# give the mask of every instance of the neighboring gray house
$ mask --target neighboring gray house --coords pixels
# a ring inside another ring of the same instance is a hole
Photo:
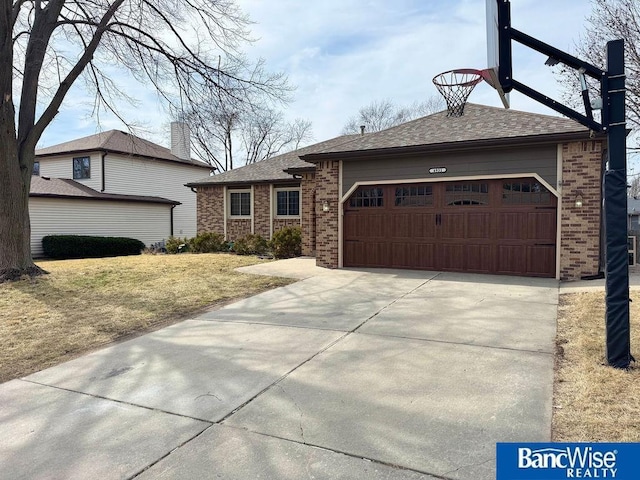
[[[196,236],[196,194],[183,185],[208,175],[213,167],[189,158],[189,144],[188,129],[180,124],[172,124],[172,149],[166,148],[122,131],[113,130],[37,150],[30,200],[30,208],[32,235],[32,252],[34,256],[42,255],[41,240],[43,236],[54,234],[111,235],[134,237],[149,245],[172,236]]]
[[[632,198],[628,198],[628,231],[640,231],[640,199]]]
[[[100,193],[71,179],[59,179],[47,177],[33,177],[31,186],[29,203],[31,224],[31,250],[34,257],[43,256],[42,239],[45,235],[58,234],[83,234],[103,236],[125,236],[135,238],[149,245],[167,237],[167,233],[171,231],[174,210],[180,203],[176,201],[150,196],[123,195]]]

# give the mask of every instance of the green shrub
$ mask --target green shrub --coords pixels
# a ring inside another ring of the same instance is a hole
[[[172,254],[182,253],[189,250],[189,241],[186,237],[184,238],[170,236],[165,243],[165,246],[167,253]]]
[[[221,234],[210,232],[202,233],[188,240],[189,250],[194,253],[212,253],[224,251],[228,251],[228,245]]]
[[[123,237],[106,237],[90,236],[68,235],[53,235],[42,238],[43,251],[48,258],[59,259],[96,258],[118,256],[135,255],[139,255],[145,247],[144,243],[136,239]]]
[[[265,238],[258,234],[249,234],[237,239],[233,244],[233,251],[239,255],[257,255],[266,253],[268,249],[268,244]]]
[[[301,235],[301,227],[284,227],[273,234],[273,236],[269,243],[269,247],[275,258],[289,258],[299,256],[301,255],[302,236]]]

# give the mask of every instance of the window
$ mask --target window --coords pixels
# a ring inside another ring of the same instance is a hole
[[[40,174],[40,165],[39,161],[35,161],[33,166],[32,175],[37,176],[41,175]]]
[[[350,207],[383,207],[383,189],[378,187],[373,187],[371,188],[362,188],[352,195],[350,199]]]
[[[516,181],[518,180],[503,184],[503,204],[513,205],[524,204],[549,204],[551,201],[551,194],[541,183],[534,181]]]
[[[395,205],[399,207],[429,206],[433,204],[432,186],[428,185],[423,185],[419,186],[413,186],[397,187],[395,190]]]
[[[445,204],[449,206],[489,205],[488,183],[457,183],[455,184],[447,184],[445,190]]]
[[[247,217],[251,215],[251,191],[231,191],[230,194],[230,216],[247,216]]]
[[[276,216],[299,216],[300,212],[300,190],[276,190]]]
[[[86,179],[90,178],[90,157],[74,157],[73,160],[73,179]]]

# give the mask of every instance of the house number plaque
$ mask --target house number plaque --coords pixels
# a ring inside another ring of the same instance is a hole
[[[445,173],[447,172],[447,168],[445,167],[433,167],[435,168],[430,168],[429,171],[430,174]]]

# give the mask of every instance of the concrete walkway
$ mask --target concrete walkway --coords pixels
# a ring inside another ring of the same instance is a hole
[[[560,283],[560,294],[586,292],[605,291],[605,278],[600,279],[565,282]],[[629,284],[630,290],[636,290],[640,289],[640,273],[630,272],[629,277]]]
[[[494,479],[496,441],[549,441],[550,435],[554,337],[559,284],[552,280],[404,271],[318,270],[309,259],[297,259],[267,264],[281,275],[308,276],[304,280],[229,305],[175,325],[0,386],[0,479],[84,479],[88,478],[187,479],[197,478],[246,479]],[[269,266],[250,267],[257,273],[268,274]]]

